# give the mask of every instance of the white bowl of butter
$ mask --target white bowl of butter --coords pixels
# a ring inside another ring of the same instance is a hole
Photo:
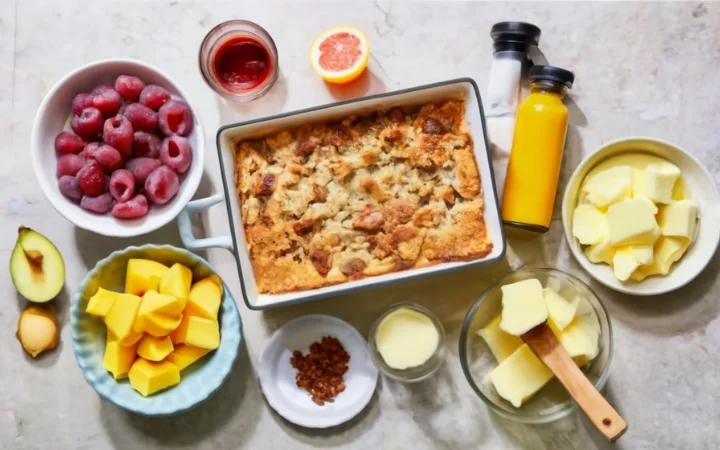
[[[581,162],[570,179],[562,202],[562,216],[564,232],[571,251],[581,266],[596,280],[612,289],[629,294],[646,296],[662,294],[679,288],[690,282],[708,265],[720,241],[720,195],[711,175],[696,158],[674,145],[664,141],[642,137],[632,137],[614,141],[604,145]]]
[[[376,320],[371,328],[368,339],[369,352],[373,361],[378,369],[385,375],[402,382],[414,382],[423,380],[432,375],[442,365],[445,333],[442,324],[433,313],[419,305],[411,303],[400,303],[393,306]]]

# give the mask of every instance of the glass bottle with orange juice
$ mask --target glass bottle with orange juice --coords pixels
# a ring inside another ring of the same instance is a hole
[[[518,110],[513,140],[507,169],[502,202],[502,219],[506,225],[543,233],[549,230],[558,183],[568,123],[568,110],[562,100],[567,90],[571,88],[574,81],[574,74],[567,70],[555,67],[536,65],[531,68],[529,74],[530,84],[530,95],[523,101]]]

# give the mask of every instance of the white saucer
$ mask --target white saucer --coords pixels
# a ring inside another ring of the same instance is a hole
[[[366,341],[355,328],[340,319],[326,315],[307,315],[288,322],[274,333],[267,344],[260,359],[259,376],[262,390],[270,406],[288,421],[301,426],[312,428],[325,428],[342,424],[357,415],[369,402],[376,388],[378,372],[368,354]],[[293,351],[298,350],[306,354],[311,343],[321,340],[323,336],[331,336],[338,339],[350,356],[349,367],[344,377],[346,389],[332,401],[322,406],[315,404],[306,390],[297,387],[295,380],[296,371],[291,365],[290,361]]]

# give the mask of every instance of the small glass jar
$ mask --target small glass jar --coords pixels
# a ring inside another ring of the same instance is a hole
[[[279,61],[276,45],[268,33],[260,26],[252,22],[244,20],[231,20],[215,26],[206,36],[201,45],[199,53],[199,64],[201,73],[207,84],[217,93],[229,101],[240,102],[248,102],[256,99],[267,93],[275,83],[279,74]],[[253,45],[261,47],[266,54],[268,68],[263,73],[263,78],[258,83],[247,86],[230,83],[217,72],[218,57],[222,52],[224,48],[236,40],[244,40]]]
[[[442,364],[444,356],[444,346],[445,332],[441,322],[434,314],[425,308],[419,305],[411,303],[399,303],[394,305],[390,308],[375,321],[371,327],[368,338],[369,353],[375,365],[381,373],[389,377],[402,382],[415,382],[420,381],[429,377],[437,371]],[[432,354],[423,364],[405,369],[396,369],[391,367],[387,364],[377,348],[377,335],[378,329],[383,320],[392,313],[403,308],[409,309],[428,317],[434,326],[438,334],[438,341],[437,346]]]

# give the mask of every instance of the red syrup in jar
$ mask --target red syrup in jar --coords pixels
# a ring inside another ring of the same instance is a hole
[[[220,44],[213,58],[212,63],[216,78],[227,89],[233,91],[245,91],[253,89],[260,85],[271,75],[273,68],[273,60],[270,53],[260,41],[251,36],[242,35],[229,38]]]

